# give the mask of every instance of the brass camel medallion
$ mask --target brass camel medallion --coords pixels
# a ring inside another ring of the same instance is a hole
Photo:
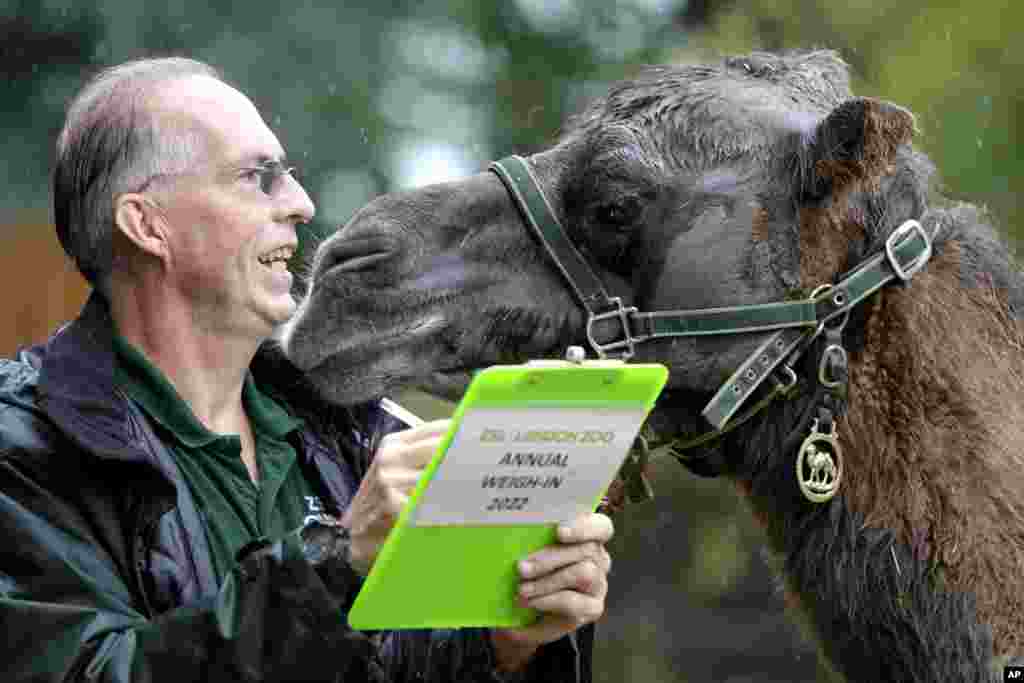
[[[808,501],[815,503],[823,503],[831,499],[839,489],[842,477],[841,449],[834,428],[827,433],[819,432],[816,418],[811,427],[811,432],[801,444],[796,461],[796,475],[801,492]]]

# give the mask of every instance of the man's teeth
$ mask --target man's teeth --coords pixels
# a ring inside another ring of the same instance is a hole
[[[286,262],[292,257],[294,250],[289,247],[282,247],[259,257],[260,262],[266,265],[277,266],[279,263],[282,268],[286,266]]]

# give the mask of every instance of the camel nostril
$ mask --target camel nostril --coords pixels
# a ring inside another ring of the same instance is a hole
[[[398,252],[397,244],[392,237],[378,236],[333,239],[323,245],[318,256],[315,271],[314,280],[318,280],[329,272],[353,272],[370,270],[395,257]]]

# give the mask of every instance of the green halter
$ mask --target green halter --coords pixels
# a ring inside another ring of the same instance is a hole
[[[599,278],[570,241],[524,158],[511,156],[492,163],[489,167],[502,181],[524,219],[547,252],[588,316],[585,336],[599,358],[613,357],[627,360],[635,354],[636,345],[656,338],[770,332],[774,332],[722,385],[701,413],[714,430],[682,446],[697,446],[733,429],[768,404],[772,399],[791,390],[797,381],[792,365],[825,328],[845,320],[852,308],[883,286],[895,280],[908,281],[932,257],[931,239],[917,220],[907,220],[886,239],[885,250],[869,258],[839,282],[817,288],[809,299],[719,308],[646,312],[624,306],[620,298],[609,296]],[[779,367],[785,378],[775,379],[775,389],[751,411],[730,423],[730,419],[749,397]],[[614,341],[601,343],[595,337],[596,322],[617,321],[620,335]],[[825,354],[844,354],[842,347],[828,347]],[[826,382],[824,357],[818,379]]]

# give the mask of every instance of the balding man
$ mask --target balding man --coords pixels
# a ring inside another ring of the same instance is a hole
[[[543,614],[535,625],[522,629],[360,633],[349,630],[344,614],[410,490],[448,426],[444,420],[409,429],[375,403],[345,408],[323,404],[269,339],[296,309],[288,263],[297,246],[296,227],[314,217],[314,205],[294,176],[279,142],[250,100],[207,65],[184,58],[141,60],[111,68],[91,80],[72,103],[58,141],[53,190],[59,241],[95,289],[80,316],[43,344],[0,363],[0,534],[7,548],[0,556],[0,653],[5,681],[380,681],[589,680],[590,624],[604,609],[611,522],[592,514],[559,531],[561,542],[532,556],[522,565],[522,601]]]

